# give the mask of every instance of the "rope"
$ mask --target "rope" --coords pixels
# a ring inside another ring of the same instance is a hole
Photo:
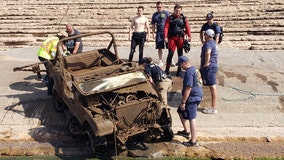
[[[253,91],[249,90],[244,90],[234,87],[230,85],[227,87],[231,88],[225,93],[225,96],[222,96],[222,100],[227,101],[241,101],[250,100],[256,98],[258,96],[284,96],[284,93],[280,93],[276,94],[268,93],[267,94],[263,93],[254,93]],[[245,98],[237,98],[233,99],[225,98],[228,94],[231,91],[234,90],[240,93],[240,94],[247,95],[247,97]]]

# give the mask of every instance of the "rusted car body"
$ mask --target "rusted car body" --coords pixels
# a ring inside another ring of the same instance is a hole
[[[60,40],[58,44],[57,55],[54,62],[47,66],[50,75],[50,79],[54,82],[52,87],[53,105],[58,110],[63,110],[70,118],[70,122],[68,126],[70,133],[75,136],[85,134],[89,136],[90,143],[93,147],[97,145],[105,144],[111,141],[118,140],[119,144],[123,146],[131,137],[138,135],[143,135],[146,141],[152,141],[161,138],[165,140],[171,140],[173,137],[171,126],[171,116],[168,108],[158,97],[157,92],[150,83],[142,67],[134,62],[130,63],[118,58],[117,49],[114,35],[110,32],[97,32],[99,33],[82,34],[75,37],[70,37]],[[107,35],[111,37],[108,45],[106,48],[91,50],[78,54],[63,56],[61,45],[65,40],[81,37],[95,36],[93,35]]]

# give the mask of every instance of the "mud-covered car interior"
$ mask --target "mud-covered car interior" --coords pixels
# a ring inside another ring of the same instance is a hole
[[[168,107],[159,100],[157,93],[149,81],[142,67],[134,62],[128,62],[118,58],[117,50],[115,40],[113,34],[109,32],[100,32],[96,33],[83,34],[78,36],[84,37],[96,35],[106,34],[112,37],[107,47],[101,49],[91,50],[78,54],[63,56],[61,45],[64,41],[75,37],[69,37],[59,41],[57,53],[54,63],[50,64],[48,68],[51,80],[54,82],[52,88],[53,103],[56,110],[63,111],[69,119],[68,130],[73,137],[77,137],[83,135],[87,135],[90,143],[94,151],[97,146],[109,144],[107,143],[114,140],[114,136],[118,146],[124,146],[130,138],[138,135],[142,135],[145,141],[154,141],[158,139],[170,141],[173,137],[173,133],[171,127],[171,116]]]

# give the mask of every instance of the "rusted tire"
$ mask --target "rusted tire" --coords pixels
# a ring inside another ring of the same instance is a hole
[[[53,92],[52,94],[53,100],[52,98],[53,102],[53,106],[57,112],[60,112],[67,109],[67,107],[65,103],[60,99],[57,93],[58,92]]]
[[[82,127],[79,121],[74,117],[72,117],[69,122],[68,125],[68,129],[69,133],[72,138],[76,138],[81,135],[82,135]]]
[[[170,125],[164,125],[166,126],[162,126],[163,133],[161,135],[162,140],[165,141],[171,141],[173,139],[174,135],[172,128],[171,129]]]

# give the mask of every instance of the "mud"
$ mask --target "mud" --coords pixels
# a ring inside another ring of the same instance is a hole
[[[146,158],[185,157],[211,159],[242,159],[267,158],[283,158],[284,154],[284,144],[281,142],[273,142],[249,141],[251,142],[243,141],[226,141],[228,142],[220,141],[203,142],[197,147],[184,147],[181,143],[184,139],[178,136],[171,142],[144,143],[138,141],[127,144],[127,149],[122,150],[120,149],[115,150],[114,144],[112,144],[108,147],[103,147],[97,150],[96,154],[91,154],[90,149],[83,141],[77,141],[73,140],[67,141],[58,140],[46,141],[11,141],[1,142],[0,148],[7,148],[1,151],[1,157],[28,156],[39,156],[48,155],[52,156],[54,155],[59,158],[70,157],[90,158],[107,159],[122,159],[127,157],[128,159],[133,158]]]

